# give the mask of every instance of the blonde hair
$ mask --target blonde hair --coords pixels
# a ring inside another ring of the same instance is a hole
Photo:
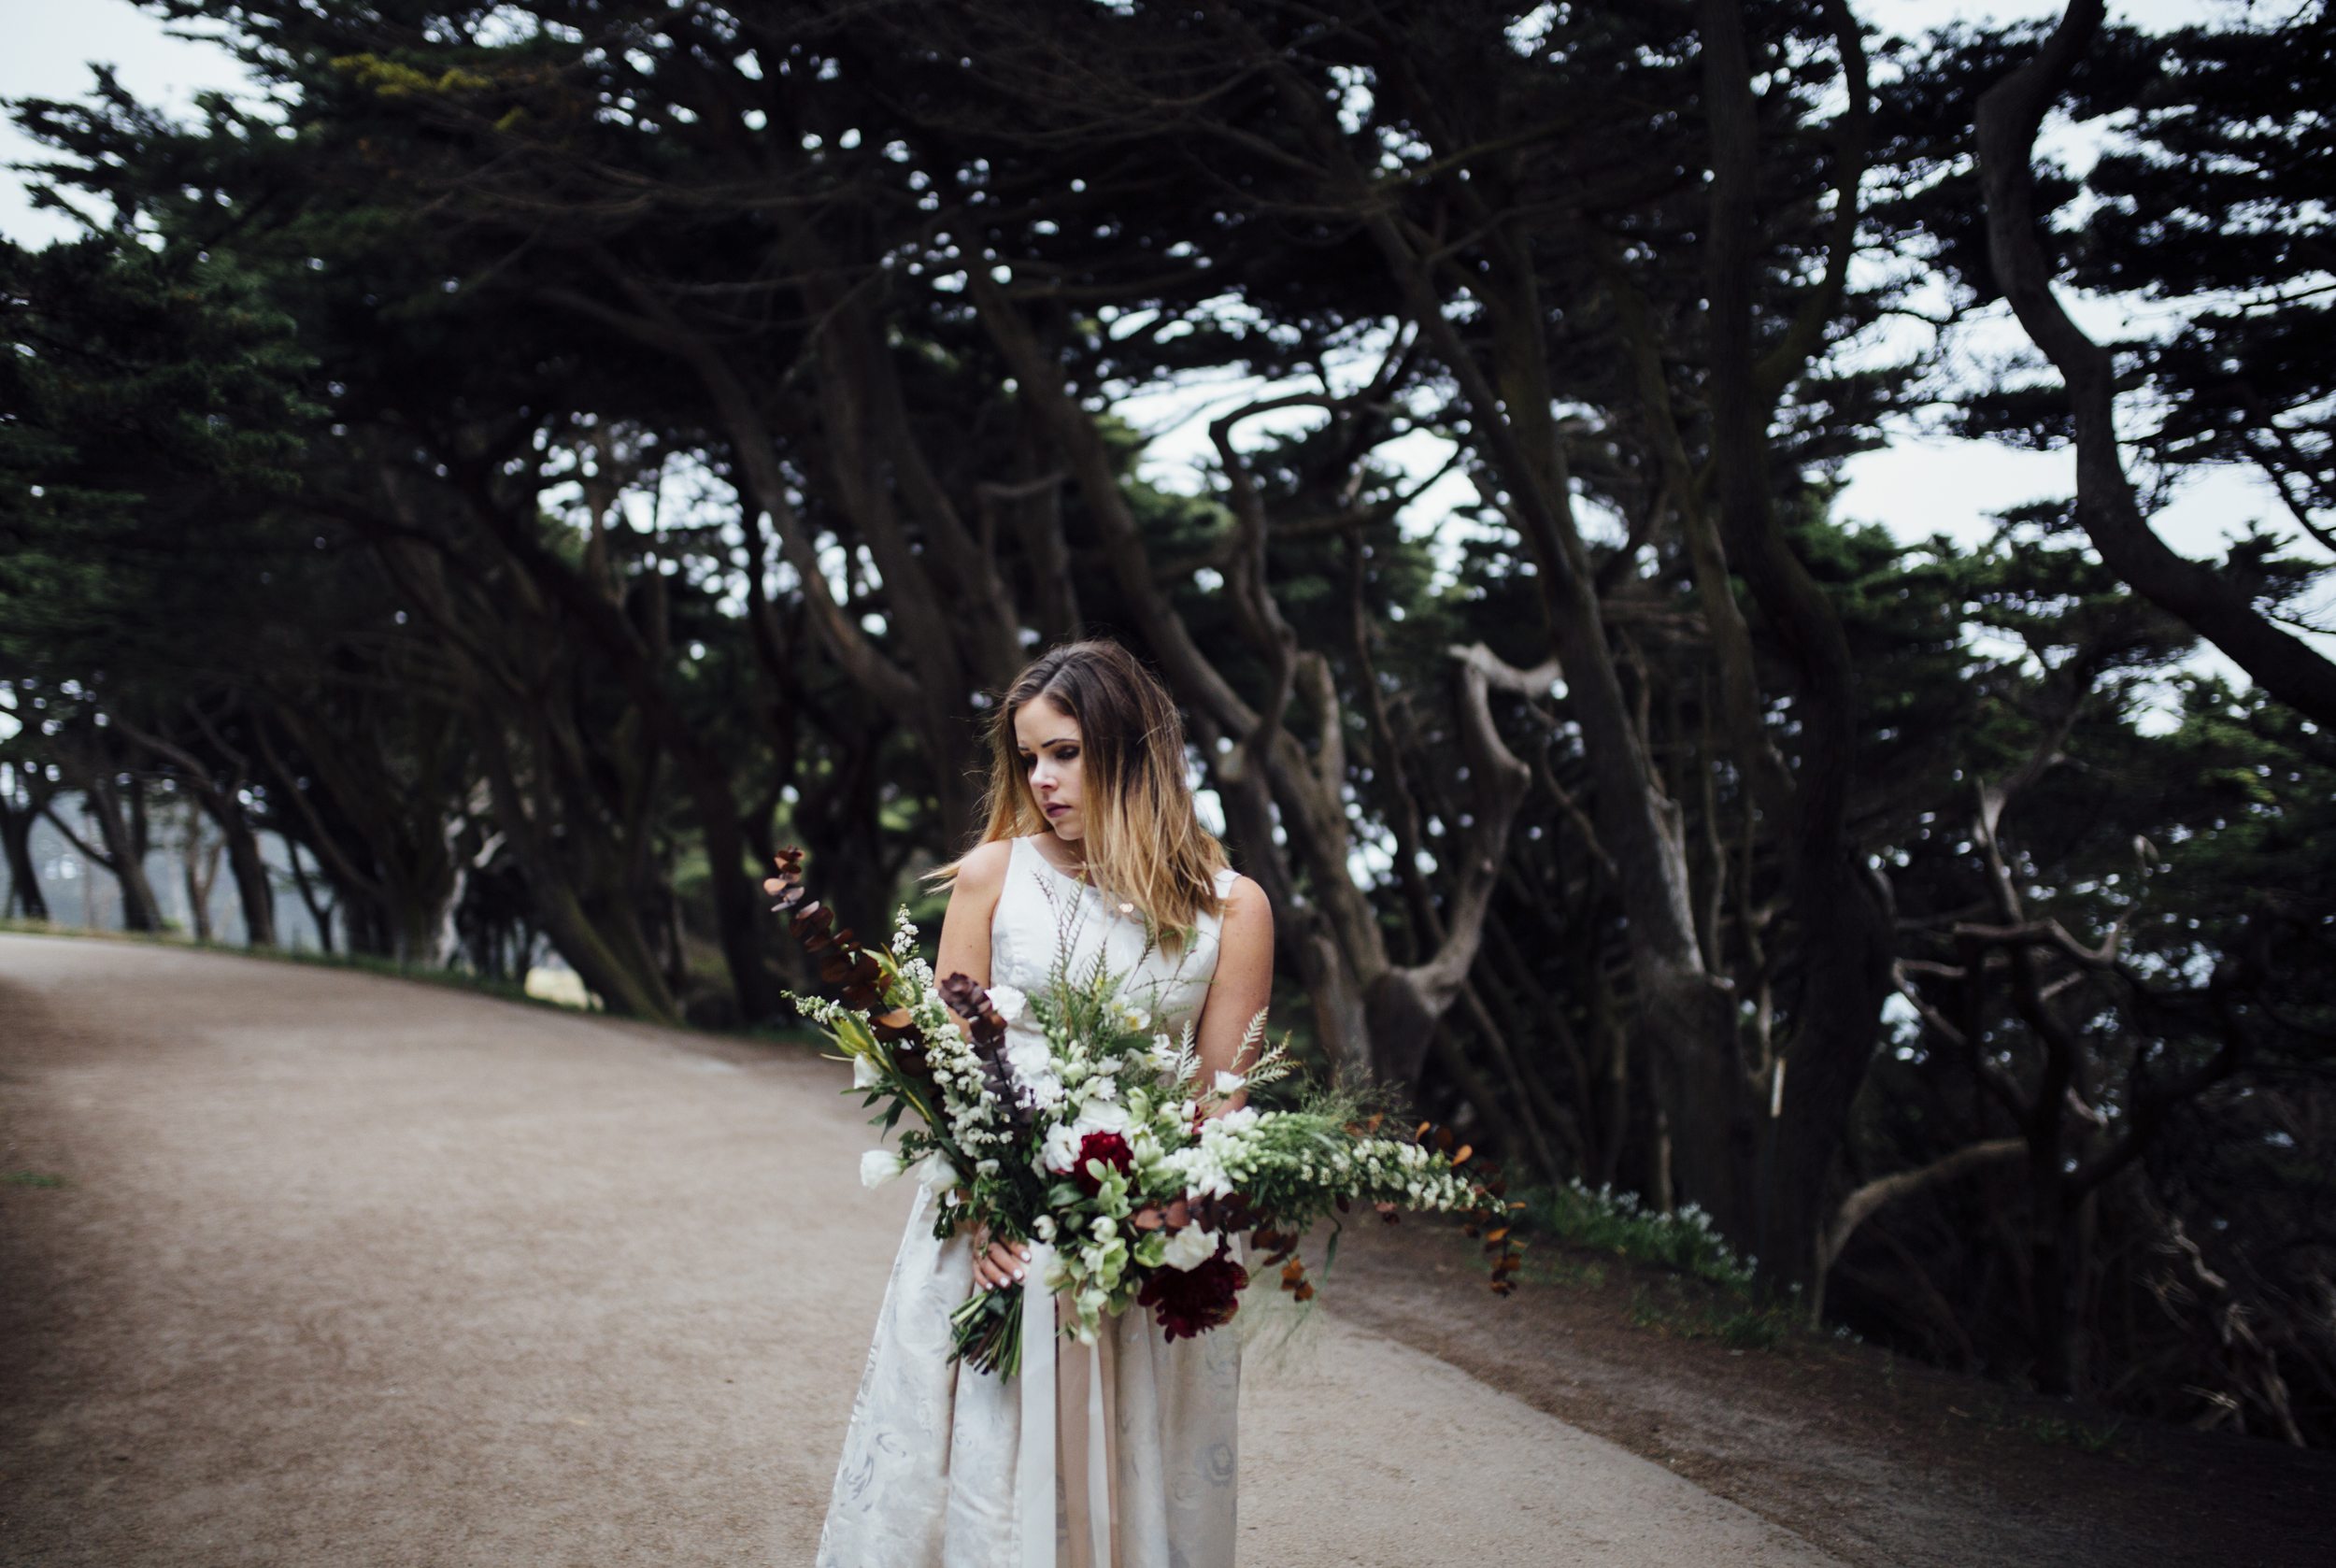
[[[1071,715],[1080,729],[1085,860],[1090,882],[1146,918],[1164,948],[1175,949],[1200,915],[1223,912],[1216,876],[1229,864],[1221,845],[1201,826],[1186,779],[1181,717],[1159,681],[1119,644],[1097,639],[1053,648],[1024,669],[997,704],[990,734],[991,755],[982,844],[1051,831],[1028,784],[1025,763],[1018,751],[1014,721],[1021,708],[1043,695]],[[961,861],[933,875],[953,879]]]

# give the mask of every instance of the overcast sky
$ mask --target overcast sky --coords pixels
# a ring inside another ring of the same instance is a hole
[[[74,96],[87,90],[93,60],[116,65],[125,85],[146,101],[183,113],[198,92],[245,86],[235,63],[218,46],[175,38],[152,16],[123,0],[0,0],[0,97]],[[1983,443],[1909,438],[1851,462],[1840,510],[1850,519],[1883,523],[1901,538],[1918,539],[1938,532],[1969,541],[1987,532],[1989,514],[2029,500],[2069,493],[2074,486],[2072,454],[2017,452]],[[2171,544],[2188,552],[2206,554],[2254,519],[2276,516],[2264,486],[2235,473],[2194,480],[2157,521]],[[2051,15],[2058,6],[2030,4],[1967,5],[1956,0],[1852,0],[1859,14],[1893,31],[1908,32],[1946,21]],[[1154,473],[1174,484],[1205,448],[1199,418],[1182,418],[1193,411],[1189,401],[1180,408],[1161,405],[1137,413],[1165,432],[1154,453]],[[0,171],[0,233],[21,243],[44,243],[71,232],[57,216],[30,208],[20,176]],[[2236,0],[2128,0],[2112,13],[2155,30],[2229,13]],[[40,154],[10,123],[0,129],[0,163],[19,162]],[[2116,326],[2115,317],[2088,314],[2097,329]]]

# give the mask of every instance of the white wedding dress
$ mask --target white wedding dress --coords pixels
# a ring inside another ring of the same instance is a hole
[[[1234,1559],[1239,1344],[1231,1327],[1169,1343],[1147,1307],[1105,1319],[1097,1347],[1060,1339],[1054,1382],[1052,1517],[1030,1519],[1033,1476],[1021,1476],[1023,1382],[951,1363],[949,1314],[973,1289],[971,1242],[933,1237],[932,1192],[919,1190],[889,1284],[838,1469],[817,1562],[819,1568],[1028,1568],[1034,1561],[1066,1568],[1231,1568]],[[1106,966],[1147,988],[1175,1037],[1204,1004],[1217,962],[1222,921],[1203,915],[1196,942],[1175,956],[1145,951],[1143,926],[1049,864],[1032,839],[1016,839],[991,925],[991,983],[1035,993],[1047,988],[1066,938],[1075,968],[1102,949]],[[1220,873],[1219,894],[1230,892],[1233,873]]]

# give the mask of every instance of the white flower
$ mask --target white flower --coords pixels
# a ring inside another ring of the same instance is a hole
[[[930,1190],[941,1190],[960,1185],[961,1177],[945,1154],[936,1149],[927,1155],[917,1166],[917,1174],[921,1184]],[[863,1160],[863,1178],[866,1165]]]
[[[1043,1242],[1051,1243],[1055,1238],[1057,1232],[1056,1222],[1050,1214],[1041,1214],[1035,1218],[1033,1223],[1033,1230],[1037,1239]]]
[[[1060,1173],[1069,1173],[1073,1168],[1083,1135],[1066,1124],[1058,1124],[1048,1131],[1043,1144],[1041,1157],[1045,1168]]]
[[[1133,1130],[1134,1122],[1125,1107],[1113,1103],[1090,1101],[1082,1106],[1081,1113],[1071,1125],[1071,1130],[1079,1140],[1091,1133],[1112,1133],[1126,1135]]]
[[[862,1156],[860,1174],[863,1186],[871,1190],[880,1187],[900,1176],[905,1167],[897,1153],[882,1148],[867,1151]]]
[[[1164,1246],[1163,1258],[1166,1266],[1179,1270],[1189,1270],[1215,1256],[1219,1244],[1219,1235],[1192,1224],[1170,1236]]]
[[[877,1087],[881,1084],[881,1074],[874,1062],[866,1056],[855,1056],[853,1062],[853,1089],[865,1090]]]
[[[1246,1080],[1242,1075],[1221,1071],[1214,1076],[1214,1089],[1216,1093],[1221,1096],[1229,1096],[1242,1090],[1246,1085]]]
[[[1027,1004],[1027,995],[1018,989],[1005,984],[990,987],[988,992],[991,1007],[1004,1022],[1011,1024],[1022,1015]]]
[[[1117,1222],[1108,1215],[1096,1215],[1090,1224],[1090,1234],[1098,1241],[1109,1241],[1116,1233]]]
[[[1045,1112],[1061,1105],[1063,1093],[1062,1082],[1054,1068],[1045,1037],[1011,1033],[1004,1048],[1004,1057],[1015,1082],[1022,1088],[1033,1106]]]

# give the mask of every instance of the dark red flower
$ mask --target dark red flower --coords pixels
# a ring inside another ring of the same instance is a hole
[[[1167,1340],[1197,1336],[1203,1332],[1230,1323],[1237,1309],[1237,1293],[1248,1284],[1247,1273],[1220,1247],[1216,1255],[1189,1270],[1162,1269],[1145,1285],[1138,1297],[1139,1304],[1153,1307]]]
[[[1080,1146],[1072,1175],[1075,1181],[1087,1195],[1092,1197],[1099,1193],[1102,1184],[1089,1170],[1090,1161],[1100,1161],[1105,1168],[1124,1174],[1132,1170],[1133,1162],[1132,1150],[1123,1136],[1115,1133],[1099,1132],[1086,1134]]]

